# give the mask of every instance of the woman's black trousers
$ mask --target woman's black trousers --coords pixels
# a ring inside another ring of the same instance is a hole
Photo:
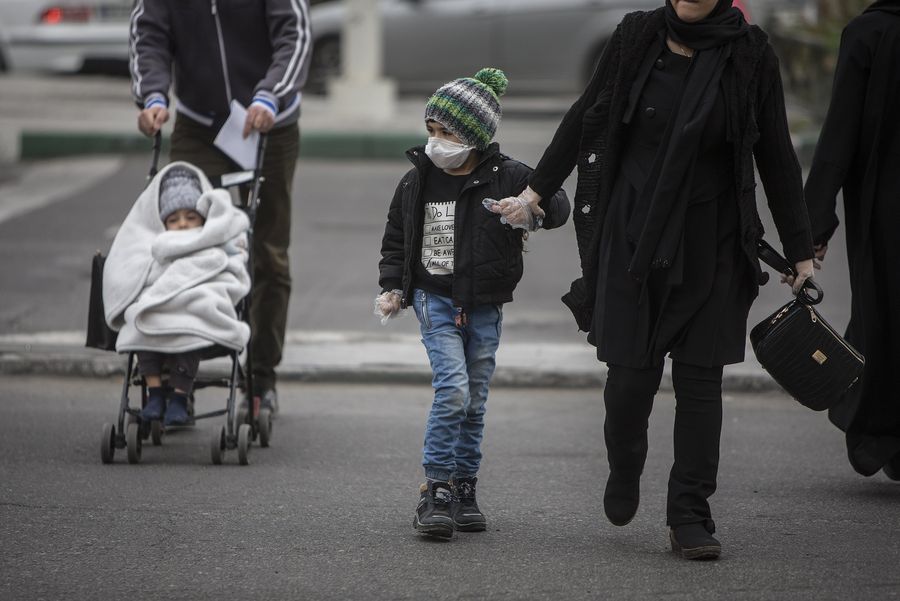
[[[722,367],[700,367],[674,361],[672,372],[676,401],[674,428],[674,461],[668,482],[667,523],[671,526],[700,522],[705,523],[709,531],[715,531],[707,498],[715,492],[719,457],[719,446],[722,421]],[[649,417],[663,371],[662,362],[655,368],[637,369],[616,365],[609,365],[604,397],[606,412],[604,431],[610,470],[626,477],[638,477],[643,469],[648,447],[647,434]]]

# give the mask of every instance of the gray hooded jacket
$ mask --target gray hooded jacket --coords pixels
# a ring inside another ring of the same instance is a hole
[[[144,108],[154,103],[169,105],[169,91],[173,74],[179,112],[206,126],[219,128],[227,118],[232,98],[246,107],[255,101],[264,103],[276,112],[276,127],[296,121],[299,114],[300,92],[306,80],[312,48],[308,0],[135,0],[130,26],[130,65],[133,95],[139,107]]]

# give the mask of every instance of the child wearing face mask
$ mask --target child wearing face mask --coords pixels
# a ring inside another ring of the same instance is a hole
[[[565,223],[571,210],[564,190],[543,200],[533,215],[527,206],[518,214],[506,210],[502,219],[489,208],[490,200],[517,196],[525,187],[532,169],[502,154],[498,144],[492,141],[501,117],[500,99],[507,87],[507,77],[498,69],[486,68],[471,77],[457,79],[441,86],[425,104],[427,143],[406,152],[413,166],[400,181],[390,206],[382,244],[379,283],[383,292],[375,301],[375,313],[385,321],[410,306],[414,307],[433,374],[434,400],[426,423],[422,463],[426,482],[421,487],[413,525],[422,534],[448,538],[458,531],[485,531],[487,522],[476,501],[475,489],[482,456],[481,449],[486,402],[500,336],[503,304],[513,300],[512,293],[523,274],[523,241],[528,230],[557,228]]]

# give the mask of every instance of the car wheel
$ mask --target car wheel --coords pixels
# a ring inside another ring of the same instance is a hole
[[[314,47],[306,85],[304,91],[316,94],[324,94],[327,90],[327,81],[341,74],[341,46],[339,37],[330,37],[319,40]]]

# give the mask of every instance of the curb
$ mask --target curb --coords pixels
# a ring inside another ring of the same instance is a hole
[[[35,375],[97,378],[120,377],[125,373],[125,358],[119,354],[78,347],[45,347],[26,345],[1,345],[0,350],[0,375]],[[430,385],[431,373],[427,365],[399,361],[395,363],[368,362],[351,359],[341,361],[285,361],[279,368],[279,381],[339,384],[397,384]],[[512,367],[499,360],[492,382],[492,386],[515,388],[571,388],[576,389],[603,388],[606,376],[606,367],[592,359],[583,365],[577,366],[544,363],[541,367]],[[773,392],[782,390],[768,374],[759,368],[744,364],[726,368],[723,378],[723,392]],[[204,374],[216,377],[229,377],[230,363],[225,357],[204,362]],[[671,364],[667,363],[660,390],[672,391]]]
[[[36,349],[23,351],[0,350],[0,375],[35,375],[96,378],[120,377],[125,374],[126,359],[118,354],[88,349],[63,349],[45,350]],[[278,370],[279,381],[346,384],[406,384],[429,385],[431,381],[431,370],[426,366],[403,364],[355,363],[335,364],[312,363],[283,363]],[[601,387],[605,379],[605,370],[598,365],[598,369],[591,371],[572,370],[564,372],[498,366],[492,379],[492,386],[527,388],[544,387],[583,388]],[[212,377],[228,377],[230,373],[230,361],[222,358],[203,362],[203,373]]]
[[[67,132],[24,130],[19,134],[19,160],[29,160],[55,158],[76,155],[146,153],[149,146],[149,139],[139,134],[96,132]],[[301,131],[300,156],[306,158],[398,159],[410,148],[422,143],[422,135],[416,133],[380,132]],[[163,139],[163,152],[168,149],[169,139],[166,135]]]

